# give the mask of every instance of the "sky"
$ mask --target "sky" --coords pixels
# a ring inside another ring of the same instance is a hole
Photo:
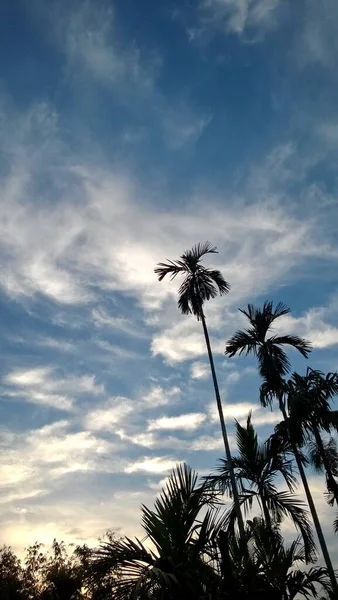
[[[179,313],[176,303],[177,282],[158,282],[153,270],[157,262],[177,257],[197,242],[209,240],[220,251],[205,262],[221,270],[232,289],[228,296],[209,302],[206,311],[231,445],[234,451],[233,418],[244,420],[251,409],[260,438],[266,439],[280,415],[260,408],[258,398],[259,381],[253,359],[224,357],[225,342],[244,322],[237,308],[270,300],[285,302],[293,311],[280,322],[279,330],[304,336],[314,344],[309,362],[290,354],[293,368],[304,374],[307,365],[326,371],[337,370],[338,318],[337,258],[338,200],[337,160],[338,156],[338,5],[336,0],[189,0],[122,0],[3,0],[0,9],[0,355],[0,541],[18,549],[38,540],[47,544],[55,537],[74,543],[93,542],[110,527],[119,534],[140,535],[140,503],[150,506],[173,465],[185,461],[204,475],[212,471],[223,451],[200,322]],[[322,501],[323,477],[308,474],[325,533],[338,566],[338,553],[331,526],[336,513]]]

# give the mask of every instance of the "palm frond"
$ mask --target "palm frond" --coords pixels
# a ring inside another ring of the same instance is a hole
[[[185,264],[179,261],[168,260],[168,262],[164,263],[160,262],[154,270],[154,271],[158,276],[158,280],[161,281],[168,275],[170,276],[170,280],[172,280],[178,275],[187,271],[187,268]]]
[[[328,593],[331,589],[330,580],[328,576],[327,571],[324,567],[314,567],[307,571],[294,570],[289,573],[287,579],[288,598],[294,599],[300,595],[309,600],[319,597],[318,590],[318,584]]]
[[[295,498],[294,494],[284,491],[278,492],[276,489],[275,493],[271,493],[268,498],[269,508],[273,515],[274,519],[277,523],[281,521],[282,515],[284,515],[290,518],[301,535],[303,540],[307,561],[312,562],[314,561],[316,548],[311,527],[309,522],[308,513],[304,508],[304,504],[302,501]]]
[[[333,526],[334,533],[338,535],[338,513],[337,516],[334,521]]]
[[[248,355],[250,354],[257,355],[257,341],[254,335],[254,330],[246,330],[242,331],[238,330],[226,343],[225,354],[230,357],[237,355]]]
[[[218,253],[217,247],[212,245],[209,241],[204,242],[196,244],[191,250],[185,251],[181,257],[182,261],[186,261],[193,260],[199,262],[202,257],[207,254],[213,253]]]
[[[260,341],[263,342],[274,321],[278,318],[289,313],[290,309],[280,301],[276,306],[274,310],[272,301],[265,301],[262,309],[254,307],[252,304],[248,304],[247,310],[239,309],[247,317],[259,336]]]
[[[229,293],[231,288],[230,283],[226,281],[225,280],[223,276],[219,270],[206,270],[210,278],[214,283],[216,285],[221,296],[225,295]]]
[[[277,336],[271,336],[269,341],[274,344],[279,345],[287,345],[292,347],[302,354],[306,359],[312,350],[312,344],[308,341],[298,336],[293,335],[289,335]]]
[[[248,465],[256,466],[259,461],[259,456],[260,454],[257,434],[252,424],[251,417],[252,419],[252,413],[250,412],[247,418],[246,426],[241,426],[239,422],[235,419],[236,433],[236,437],[237,447],[244,466],[248,467]]]

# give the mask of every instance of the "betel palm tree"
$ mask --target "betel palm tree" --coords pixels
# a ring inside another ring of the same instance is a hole
[[[314,557],[314,544],[311,529],[303,503],[295,498],[294,493],[297,481],[293,473],[290,444],[288,440],[272,435],[264,443],[260,443],[251,421],[250,413],[245,427],[236,422],[236,436],[238,451],[238,455],[232,459],[242,506],[246,513],[252,508],[253,500],[257,501],[264,519],[266,529],[273,531],[278,528],[285,517],[290,518],[302,536],[307,559],[311,561]],[[205,478],[206,485],[223,494],[229,491],[230,483],[229,466],[226,459],[221,459],[215,473]],[[289,491],[278,491],[275,481],[278,476],[283,477]]]
[[[287,399],[288,417],[293,437],[299,446],[310,445],[310,458],[313,465],[319,471],[325,470],[326,475],[327,489],[332,501],[338,502],[338,484],[335,478],[338,476],[337,450],[335,441],[332,437],[327,443],[322,436],[322,431],[330,435],[338,431],[338,411],[331,408],[331,402],[338,393],[338,373],[325,373],[308,368],[304,377],[294,372],[287,384]]]
[[[117,600],[143,599],[162,600],[202,600],[206,598],[216,598],[221,581],[221,577],[214,565],[215,547],[223,522],[217,510],[207,507],[209,496],[198,482],[198,475],[186,465],[181,465],[174,470],[164,488],[155,502],[153,511],[142,505],[142,525],[146,535],[145,540],[123,538],[104,543],[93,555],[89,568],[89,577],[93,583],[111,572],[118,572],[120,576],[112,579],[111,597]],[[206,510],[201,516],[202,508]]]
[[[299,564],[307,561],[305,548],[301,545],[300,537],[293,541],[289,547],[285,547],[280,531],[276,529],[272,531],[266,528],[263,520],[257,517],[251,521],[246,522],[250,532],[253,545],[253,554],[255,563],[259,566],[266,579],[271,584],[272,592],[270,598],[285,600],[293,600],[298,597],[303,597],[309,600],[318,596],[318,585],[327,592],[331,592],[330,581],[326,569],[322,567],[315,567],[304,571],[299,569]]]
[[[272,326],[278,318],[288,314],[291,310],[281,302],[274,308],[272,302],[265,302],[262,309],[256,308],[250,304],[247,311],[240,310],[249,320],[250,327],[243,331],[237,331],[227,343],[225,354],[231,358],[237,354],[251,355],[257,356],[259,373],[263,380],[260,393],[261,403],[265,406],[271,405],[273,398],[277,400],[285,422],[288,427],[288,417],[285,404],[286,383],[284,378],[290,370],[291,365],[283,346],[288,346],[295,349],[307,359],[311,349],[311,344],[298,336],[286,335],[276,335],[271,332]],[[338,586],[331,560],[318,516],[307,480],[300,453],[297,446],[293,440],[290,430],[288,429],[290,441],[304,488],[315,527],[334,592],[338,599]]]
[[[229,594],[226,598],[252,600],[292,600],[303,597],[308,600],[318,597],[319,587],[330,594],[331,588],[327,570],[323,567],[317,567],[301,570],[300,563],[307,563],[306,551],[299,537],[286,548],[279,528],[269,529],[262,517],[256,517],[246,521],[246,533],[250,559],[243,564],[241,548],[233,535],[227,535],[227,531],[221,532],[219,539],[222,570]]]
[[[244,539],[244,525],[241,513],[239,497],[232,465],[232,460],[220,395],[211,346],[203,308],[206,301],[216,297],[218,293],[222,296],[227,294],[230,289],[230,284],[226,282],[219,270],[206,268],[200,261],[204,255],[217,253],[217,248],[212,246],[208,241],[203,244],[199,243],[190,250],[185,252],[178,260],[169,260],[165,263],[160,263],[154,268],[160,282],[168,275],[171,280],[182,274],[184,278],[178,290],[178,306],[182,313],[186,315],[193,314],[202,324],[210,365],[223,438],[226,457],[229,465],[231,482],[231,491],[236,509],[238,524],[242,539]]]

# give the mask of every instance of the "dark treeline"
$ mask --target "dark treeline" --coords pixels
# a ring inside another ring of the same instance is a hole
[[[235,423],[237,451],[231,454],[204,309],[205,301],[229,293],[230,287],[218,270],[205,268],[201,262],[202,257],[217,251],[208,243],[198,245],[177,260],[159,264],[155,270],[161,282],[167,275],[172,279],[182,274],[184,278],[178,292],[178,306],[183,314],[193,314],[201,323],[205,338],[224,444],[225,453],[209,476],[202,479],[186,465],[178,465],[155,501],[153,509],[141,506],[142,539],[119,538],[110,533],[94,550],[84,546],[67,551],[65,545],[55,541],[51,552],[44,553],[38,544],[29,548],[22,563],[9,548],[3,548],[0,555],[0,600],[143,600],[290,600],[298,598],[329,598],[338,600],[338,591],[336,574],[308,482],[308,468],[323,473],[323,492],[330,511],[338,502],[338,454],[335,437],[338,430],[338,411],[333,409],[333,402],[338,393],[338,373],[324,373],[307,367],[302,374],[293,372],[287,352],[288,348],[294,349],[307,359],[311,351],[311,343],[295,335],[279,334],[273,329],[279,320],[289,313],[289,307],[266,301],[261,309],[250,305],[242,312],[247,322],[246,328],[236,332],[226,344],[224,353],[230,358],[236,355],[252,355],[256,358],[261,384],[257,394],[259,404],[268,409],[274,406],[280,410],[281,420],[267,440],[259,440],[250,414],[245,424]],[[282,539],[286,524],[289,531],[294,530],[294,539]],[[302,502],[296,494],[301,482],[307,502]],[[332,532],[338,533],[338,519],[332,514]],[[325,567],[318,564],[318,549],[322,553]]]

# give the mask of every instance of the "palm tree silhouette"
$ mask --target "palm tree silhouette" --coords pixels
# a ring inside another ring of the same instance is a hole
[[[208,242],[196,244],[191,250],[187,251],[177,261],[169,260],[165,263],[160,263],[154,268],[160,282],[168,275],[172,281],[179,275],[183,275],[184,279],[178,290],[178,306],[182,314],[188,315],[193,314],[202,324],[210,365],[224,443],[226,457],[230,466],[231,488],[237,515],[239,529],[242,539],[244,539],[244,525],[240,507],[239,497],[232,465],[232,460],[219,390],[209,336],[203,308],[205,302],[216,297],[218,293],[222,296],[227,294],[230,290],[230,285],[225,280],[219,270],[209,269],[201,264],[201,260],[204,255],[217,253],[217,249]]]
[[[119,600],[128,600],[132,598],[151,598],[155,600],[171,599],[180,600],[193,600],[207,597],[207,590],[215,598],[221,583],[219,575],[213,567],[215,548],[223,523],[218,511],[209,507],[201,517],[201,512],[209,503],[209,497],[198,483],[198,474],[186,465],[179,465],[173,471],[157,499],[152,510],[142,505],[142,524],[146,537],[142,540],[125,537],[103,544],[94,554],[89,566],[89,576],[94,581],[115,572],[119,575],[113,583],[113,597]],[[144,542],[151,542],[151,547]]]
[[[267,530],[271,530],[272,533],[278,529],[285,516],[290,518],[302,536],[307,559],[312,562],[315,551],[315,545],[306,512],[303,507],[303,502],[295,498],[294,493],[297,481],[294,475],[291,456],[292,450],[288,440],[279,436],[272,435],[263,443],[259,442],[257,434],[251,421],[251,414],[249,414],[245,427],[236,422],[236,436],[238,455],[233,458],[233,464],[236,480],[240,494],[241,504],[245,512],[250,510],[255,499],[258,503]],[[229,465],[226,459],[220,459],[219,464],[214,474],[205,478],[206,485],[223,494],[229,493],[230,481]],[[279,491],[274,483],[278,476],[282,477],[287,485],[289,491]]]
[[[310,444],[310,458],[313,465],[317,470],[324,470],[326,474],[327,489],[332,501],[338,502],[338,484],[335,478],[338,474],[337,453],[335,441],[332,437],[327,443],[322,437],[322,430],[329,435],[338,431],[338,411],[331,409],[331,401],[338,393],[338,373],[325,373],[308,368],[304,377],[294,372],[287,385],[287,397],[288,417],[293,436],[298,446]]]
[[[290,441],[304,488],[315,527],[334,592],[338,599],[338,586],[331,560],[307,480],[300,453],[288,425],[288,417],[285,404],[285,396],[287,385],[284,379],[290,369],[290,362],[283,348],[284,345],[294,348],[307,358],[311,350],[311,344],[298,336],[287,335],[279,336],[273,334],[269,336],[273,323],[280,317],[289,313],[290,309],[282,303],[278,303],[274,309],[272,302],[265,302],[262,309],[256,308],[250,304],[247,311],[240,310],[248,319],[250,324],[249,328],[243,331],[237,331],[227,343],[225,352],[230,358],[238,354],[251,355],[257,356],[259,372],[263,380],[260,392],[260,399],[263,406],[271,405],[274,399],[277,399],[281,411],[288,430]]]

